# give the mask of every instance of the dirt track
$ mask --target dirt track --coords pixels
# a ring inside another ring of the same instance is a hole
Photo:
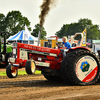
[[[49,82],[41,75],[37,75],[31,76],[26,75],[22,76],[18,76],[18,77],[14,79],[10,79],[6,77],[1,77],[0,75],[0,100],[100,100],[100,83],[95,84],[97,85],[83,86],[74,86],[66,85],[65,83],[61,82]]]

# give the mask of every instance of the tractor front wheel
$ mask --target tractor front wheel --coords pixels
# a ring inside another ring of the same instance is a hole
[[[9,78],[16,78],[18,74],[18,69],[13,69],[13,67],[10,63],[6,68],[6,73]]]
[[[34,74],[36,69],[36,65],[34,61],[35,60],[29,60],[26,62],[25,69],[27,74]]]

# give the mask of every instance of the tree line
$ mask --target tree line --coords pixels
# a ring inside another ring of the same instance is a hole
[[[87,39],[100,39],[100,32],[99,25],[95,25],[91,22],[93,21],[87,18],[82,18],[84,19],[80,18],[82,19],[78,20],[79,21],[74,23],[68,24],[64,24],[59,31],[58,31],[54,34],[56,35],[61,38],[61,37],[65,36],[69,36],[68,35],[70,36],[73,35],[78,32],[82,32],[86,27],[87,33]]]
[[[31,32],[32,35],[36,37],[38,37],[38,34],[40,26],[39,24],[36,24],[34,29],[33,30],[30,26],[30,22],[27,17],[23,16],[22,15],[20,11],[10,11],[12,12],[7,12],[9,13],[5,16],[4,14],[0,13],[0,31],[5,31],[9,33],[10,34],[6,37],[8,38],[8,37],[17,33],[22,30],[25,30],[25,24]],[[96,25],[95,23],[95,25],[91,22],[93,21],[87,18],[83,18],[82,20],[82,18],[77,21],[79,22],[76,22],[68,24],[63,24],[63,25],[59,31],[58,31],[54,34],[60,38],[62,38],[64,36],[68,36],[73,35],[78,32],[82,32],[86,27],[87,33],[87,39],[100,39],[100,32],[99,25]],[[45,39],[45,38],[47,34],[47,32],[46,32],[44,27],[42,27],[41,32],[41,39]]]
[[[10,11],[12,12],[8,12],[8,14],[6,16],[2,13],[0,13],[0,31],[3,32],[1,31],[6,32],[10,33],[7,35],[7,39],[10,35],[11,36],[17,33],[22,30],[25,30],[25,25],[26,25],[30,32],[31,30],[32,32],[31,33],[33,36],[38,37],[39,28],[39,24],[37,24],[35,25],[35,29],[33,29],[33,32],[32,29],[30,26],[30,22],[27,17],[23,16],[22,15],[20,11]],[[44,26],[41,30],[41,39],[44,39],[47,33],[46,32],[44,28]]]

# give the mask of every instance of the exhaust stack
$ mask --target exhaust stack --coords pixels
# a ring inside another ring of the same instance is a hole
[[[38,47],[40,43],[41,33],[42,27],[41,25],[39,30],[38,37],[38,41],[37,45]]]

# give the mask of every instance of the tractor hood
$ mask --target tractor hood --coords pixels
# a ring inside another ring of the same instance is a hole
[[[46,47],[43,47],[32,45],[20,43],[18,43],[17,46],[19,48],[30,50],[35,51],[47,53],[50,53],[58,55],[60,53],[60,49],[54,49]]]

